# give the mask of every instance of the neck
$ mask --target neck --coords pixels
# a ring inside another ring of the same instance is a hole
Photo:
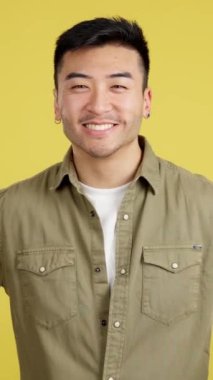
[[[112,188],[121,186],[127,183],[132,181],[135,175],[142,158],[142,152],[138,142],[137,143],[131,144],[122,148],[118,151],[107,157],[103,157],[99,158],[93,157],[81,150],[77,149],[73,146],[73,152],[74,162],[78,176],[79,180],[83,183],[92,187],[99,188]]]

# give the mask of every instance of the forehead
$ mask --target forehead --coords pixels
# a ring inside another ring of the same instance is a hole
[[[137,71],[141,71],[142,64],[141,63],[141,58],[138,52],[134,49],[130,47],[117,44],[106,44],[102,46],[87,47],[83,48],[73,51],[69,51],[64,54],[60,67],[59,73],[65,73],[70,70],[87,71],[93,71],[102,70],[108,72],[115,70],[130,71],[132,72]]]

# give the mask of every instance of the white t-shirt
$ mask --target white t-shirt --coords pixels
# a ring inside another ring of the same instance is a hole
[[[114,281],[115,275],[115,250],[116,244],[115,227],[117,218],[117,214],[121,204],[124,195],[129,183],[116,188],[104,189],[91,187],[82,183],[81,184],[83,192],[95,209],[100,219],[101,225],[103,230],[105,255],[107,271],[108,281],[111,287]]]

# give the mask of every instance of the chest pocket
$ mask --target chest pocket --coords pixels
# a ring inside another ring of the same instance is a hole
[[[19,252],[17,256],[17,262],[16,266],[19,272],[23,296],[23,302],[27,315],[37,323],[47,328],[53,327],[61,322],[70,320],[77,312],[76,276],[76,270],[74,250],[68,247],[60,247],[46,248],[47,247],[36,250],[27,250]]]
[[[142,299],[142,312],[148,316],[167,325],[196,311],[199,305],[200,283],[200,276],[202,256],[202,248],[199,244],[194,246],[156,247],[144,247],[142,258],[143,263],[142,267],[143,272]]]

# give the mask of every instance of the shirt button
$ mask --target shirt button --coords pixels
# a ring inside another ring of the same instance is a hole
[[[41,266],[39,269],[40,272],[43,273],[47,270],[46,269],[44,266]]]
[[[172,269],[177,269],[179,265],[177,265],[179,264],[175,262],[171,264]]]
[[[115,378],[112,377],[108,378],[108,380],[115,380],[113,379]]]
[[[117,321],[115,322],[114,323],[114,327],[119,328],[120,327],[120,323],[121,322]]]
[[[92,210],[90,212],[91,217],[95,217],[95,212],[96,211]]]
[[[106,326],[107,324],[107,320],[103,319],[102,321],[101,319],[101,324],[102,326]]]
[[[100,267],[96,267],[95,270],[95,272],[100,272],[101,271]]]
[[[129,218],[129,215],[128,214],[124,214],[123,218],[126,222]]]
[[[122,268],[120,271],[121,276],[122,275],[126,274],[126,272],[125,268]]]

